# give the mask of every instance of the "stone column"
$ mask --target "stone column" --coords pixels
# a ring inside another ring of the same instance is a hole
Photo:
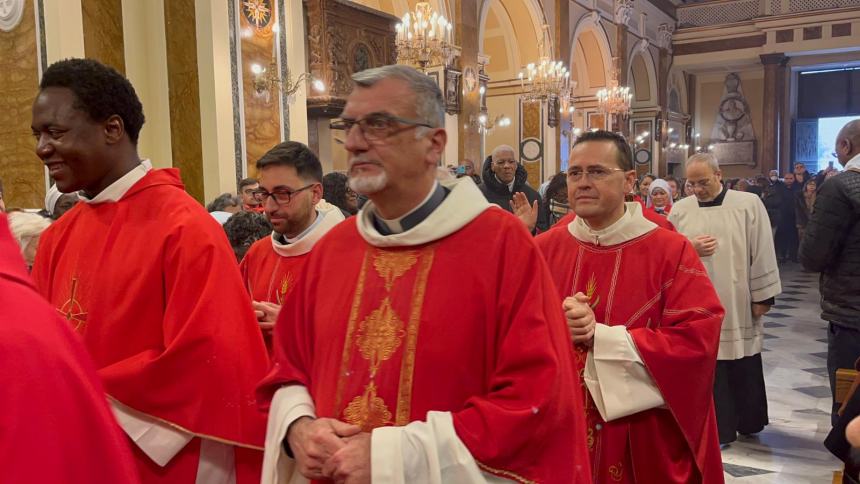
[[[478,64],[479,36],[479,12],[477,0],[462,0],[455,3],[454,13],[453,17],[457,20],[455,28],[456,33],[455,42],[461,49],[459,64],[461,72],[471,66],[476,72],[480,71]],[[456,163],[464,159],[470,159],[474,161],[477,168],[483,162],[480,158],[482,138],[476,130],[468,128],[469,120],[480,115],[481,108],[479,92],[477,88],[473,92],[465,93],[462,97],[461,108],[458,126],[459,160],[447,160],[448,163]]]
[[[782,111],[784,111],[786,66],[789,58],[782,53],[759,55],[764,68],[764,89],[765,95],[763,101],[763,126],[760,141],[760,169],[763,174],[774,169],[782,171],[787,160],[781,160],[780,153],[781,137],[788,134],[782,132]]]
[[[628,76],[628,68],[629,64],[628,53],[628,29],[627,25],[632,15],[634,9],[632,0],[615,0],[614,11],[614,18],[616,29],[616,48],[615,57],[612,68],[617,70],[617,79],[620,86],[630,86]],[[629,117],[623,117],[616,114],[614,121],[617,122],[619,131],[627,138],[629,135]],[[612,128],[610,121],[610,129]]]

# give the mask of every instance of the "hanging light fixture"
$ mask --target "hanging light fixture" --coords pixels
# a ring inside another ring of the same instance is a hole
[[[424,71],[428,68],[446,64],[452,52],[453,26],[444,16],[434,11],[428,2],[418,2],[414,12],[407,12],[396,27],[396,47],[398,63],[408,65]]]
[[[610,73],[610,77],[607,88],[602,89],[597,92],[598,106],[603,113],[610,115],[626,116],[630,109],[630,105],[632,98],[632,94],[629,87],[623,86],[619,86],[618,77],[619,70],[618,65],[619,60],[616,56],[613,60],[614,67]]]
[[[557,99],[561,109],[565,110],[569,109],[570,103],[571,87],[570,72],[560,61],[551,60],[551,50],[552,44],[549,25],[543,24],[542,29],[542,38],[538,44],[539,56],[538,62],[528,64],[524,70],[519,73],[519,79],[523,93],[521,97],[524,102],[545,102],[552,103]]]

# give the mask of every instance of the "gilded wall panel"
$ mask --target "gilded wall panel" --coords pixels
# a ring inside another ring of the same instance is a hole
[[[195,0],[164,0],[165,25],[167,53],[170,117],[171,139],[173,166],[179,169],[185,187],[189,194],[204,204],[204,193],[198,67],[195,20]]]
[[[3,196],[7,207],[39,208],[43,206],[45,191],[44,169],[34,150],[35,145],[30,129],[32,103],[37,93],[38,83],[37,50],[35,20],[32,2],[24,2],[25,10],[20,24],[10,32],[0,32],[0,84],[4,93],[0,97],[0,178],[3,182]]]
[[[528,174],[528,182],[530,186],[536,189],[542,184],[542,168],[545,149],[543,144],[542,115],[541,103],[537,102],[523,102],[521,106],[520,160]]]
[[[83,30],[84,36],[84,46],[86,57],[95,59],[113,67],[121,73],[125,73],[124,45],[122,11],[122,0],[81,0]]]
[[[249,2],[239,2],[238,10],[240,25],[242,84],[242,90],[244,105],[244,116],[247,168],[248,176],[256,176],[255,164],[258,159],[281,140],[279,98],[280,93],[277,86],[258,94],[254,86],[255,68],[271,70],[270,64],[276,59],[275,40],[273,28],[276,24],[277,14],[274,0],[256,0]]]

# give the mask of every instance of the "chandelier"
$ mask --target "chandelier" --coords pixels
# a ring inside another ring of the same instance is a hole
[[[417,68],[423,71],[430,67],[447,64],[449,58],[453,50],[452,45],[452,24],[443,16],[434,11],[428,2],[418,2],[414,12],[407,12],[396,27],[396,40],[397,62]]]
[[[539,102],[543,101],[551,103],[558,100],[563,109],[567,109],[570,104],[571,86],[570,73],[561,61],[551,60],[550,53],[552,43],[548,24],[543,24],[542,29],[542,38],[538,44],[539,56],[538,62],[529,64],[518,75],[523,93],[521,97],[524,102]]]
[[[632,98],[632,94],[629,87],[620,87],[618,81],[618,58],[614,58],[613,61],[615,65],[611,72],[607,88],[602,89],[597,92],[598,108],[604,113],[611,115],[617,115],[626,116],[629,111]]]

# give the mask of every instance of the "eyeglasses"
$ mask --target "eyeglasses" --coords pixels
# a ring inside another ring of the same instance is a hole
[[[385,113],[372,113],[364,117],[356,119],[343,118],[335,120],[330,123],[330,128],[334,130],[339,130],[348,135],[354,126],[358,126],[365,139],[370,142],[380,142],[394,135],[409,129],[417,127],[421,127],[434,128],[429,124],[421,121],[405,119]]]
[[[620,168],[609,168],[593,167],[586,170],[574,169],[569,170],[567,174],[570,180],[576,182],[581,180],[583,176],[587,176],[589,180],[596,181],[604,180],[605,179],[614,172],[621,172],[626,171]]]
[[[251,194],[255,200],[264,204],[269,197],[273,197],[276,203],[280,205],[285,205],[289,204],[293,196],[298,193],[314,186],[318,184],[316,182],[295,190],[283,189],[276,189],[273,193],[260,188],[255,190]]]

